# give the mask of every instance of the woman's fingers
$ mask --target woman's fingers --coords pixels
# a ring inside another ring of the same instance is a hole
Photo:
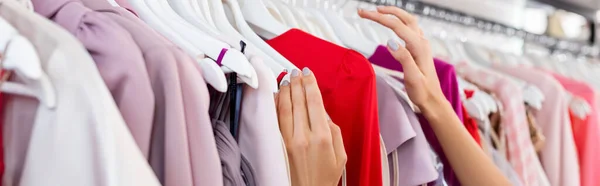
[[[411,75],[416,74],[421,77],[425,76],[416,63],[411,53],[405,48],[401,46],[398,42],[393,40],[394,39],[390,39],[387,43],[387,47],[390,52],[395,59],[401,63],[405,74],[409,74]]]
[[[277,95],[277,110],[280,130],[285,141],[289,141],[293,136],[293,132],[294,128],[292,108],[291,91],[290,83],[286,79],[281,84],[279,92]]]
[[[420,27],[419,29],[417,18],[413,16],[409,13],[397,7],[391,6],[381,6],[376,8],[379,13],[385,14],[389,14],[393,15],[403,22],[404,24],[410,28],[416,33],[420,33]]]
[[[431,60],[431,58],[426,56],[432,56],[428,53],[429,49],[429,45],[427,40],[423,36],[422,32],[419,28],[415,18],[408,18],[413,16],[407,15],[402,15],[404,11],[396,7],[386,7],[384,8],[378,8],[378,11],[373,11],[359,10],[359,15],[364,18],[372,20],[381,24],[386,27],[392,29],[401,39],[405,41],[406,45],[406,49],[412,54],[414,60],[419,67],[424,67],[427,65],[420,63],[427,60]],[[395,15],[390,16],[381,12],[392,12],[401,16]],[[411,27],[407,26],[400,17],[401,17],[411,24]]]
[[[384,26],[389,28],[393,31],[403,40],[408,44],[409,43],[417,37],[414,36],[417,36],[414,31],[406,25],[399,19],[393,16],[389,16],[378,12],[376,11],[371,11],[359,9],[358,14],[363,18],[371,20],[376,22]]]
[[[334,150],[334,152],[336,157],[337,165],[344,165],[347,161],[347,157],[343,141],[340,127],[335,124],[331,121],[327,121],[331,132],[332,143]]]
[[[306,103],[306,98],[302,81],[302,75],[300,71],[294,68],[291,75],[291,97],[293,106],[292,110],[293,114],[294,128],[294,135],[307,135],[310,130],[309,122]]]
[[[321,94],[318,86],[317,81],[314,75],[309,68],[306,67],[302,70],[303,74],[302,82],[305,90],[307,107],[310,124],[311,131],[317,135],[330,135],[329,127],[327,124],[327,116],[324,107]]]

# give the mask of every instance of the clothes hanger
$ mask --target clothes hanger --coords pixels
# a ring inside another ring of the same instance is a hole
[[[302,9],[294,7],[293,5],[282,2],[279,2],[285,6],[289,7],[290,10],[298,22],[301,29],[309,33],[322,39],[325,39],[324,35],[320,28],[318,27],[308,19],[309,15],[306,14]]]
[[[337,36],[325,18],[317,9],[320,4],[318,0],[308,0],[299,4],[292,2],[287,2],[287,3],[291,5],[292,10],[298,11],[298,14],[301,14],[303,19],[316,30],[318,36],[323,39],[336,44],[340,46],[345,47],[342,42]],[[285,2],[287,1],[283,0],[281,1]]]
[[[148,6],[157,17],[162,20],[163,23],[176,29],[178,33],[189,40],[191,44],[205,53],[205,55],[214,60],[220,65],[224,73],[236,72],[238,76],[244,76],[249,78],[251,80],[244,83],[252,87],[258,87],[258,80],[251,76],[256,73],[246,57],[240,52],[236,50],[231,50],[229,45],[211,37],[201,30],[186,22],[185,20],[175,13],[167,1],[158,0],[145,0]]]
[[[366,57],[370,57],[374,54],[375,50],[378,46],[378,44],[363,37],[354,29],[335,11],[329,11],[321,9],[320,11],[324,16],[332,27],[336,34],[341,39],[345,46],[355,50],[362,54]]]
[[[166,25],[156,16],[143,0],[128,0],[133,9],[137,12],[139,17],[151,27],[159,33],[174,43],[194,59],[201,67],[203,76],[208,84],[209,84],[219,92],[226,92],[227,88],[227,82],[224,74],[220,67],[213,61],[205,60],[205,54],[199,50],[187,40],[174,31],[173,28]]]
[[[251,22],[260,22],[261,17],[265,17],[269,16],[268,12],[260,13],[256,10],[253,14],[249,9],[258,8],[263,2],[259,0],[250,0],[246,1],[245,9],[243,9],[240,6],[236,0],[223,0],[227,6],[227,9],[225,9],[221,1],[219,0],[209,0],[212,6],[215,11],[226,10],[230,11],[232,26],[236,27],[238,32],[259,49],[274,60],[277,63],[289,71],[292,69],[298,69],[295,65],[288,60],[271,47],[262,39],[257,35],[260,35],[268,39],[269,33],[273,33],[271,38],[291,30],[275,20],[272,16],[265,19],[266,21],[257,24]],[[219,20],[227,21],[227,16],[223,17],[215,18],[215,23],[219,24]],[[274,74],[279,74],[285,69],[279,69],[279,71],[274,71]],[[254,4],[257,2],[248,2],[250,1],[260,1],[260,4]],[[252,29],[251,25],[256,28],[257,32]],[[288,75],[285,79],[289,80]],[[263,11],[266,9],[263,5]],[[224,11],[222,15],[226,15]],[[244,13],[244,10],[248,13]],[[267,36],[263,35],[267,33]],[[223,25],[219,27],[225,26]]]
[[[32,43],[24,37],[18,34],[18,31],[2,18],[0,16],[0,50],[2,54],[0,61],[2,69],[13,71],[20,77],[22,77],[24,84],[7,81],[2,83],[1,86],[2,91],[8,93],[27,96],[31,97],[35,97],[39,100],[41,104],[49,108],[55,108],[57,104],[56,91],[48,75],[43,71],[41,62]]]
[[[212,27],[216,29],[217,28],[211,13],[210,6],[206,0],[191,0],[193,5],[198,6],[194,9],[203,16],[206,20],[208,24]]]
[[[263,60],[265,65],[270,68],[274,75],[280,75],[286,68],[279,63],[274,60],[271,56],[266,54],[262,49],[257,48],[256,43],[266,45],[266,48],[272,50],[269,52],[279,55],[283,60],[287,60],[282,56],[271,48],[261,39],[255,34],[251,30],[242,17],[237,19],[235,13],[232,17],[238,20],[233,22],[239,23],[237,27],[247,30],[251,33],[246,35],[252,36],[254,40],[250,40],[240,34],[229,22],[228,17],[225,12],[225,8],[221,0],[210,0],[206,1],[209,6],[208,10],[209,10],[214,23],[217,29],[221,32],[236,40],[242,41],[247,44],[246,48],[244,52],[248,58],[255,56],[261,57]],[[275,76],[274,76],[268,80],[274,85],[272,87],[274,88],[273,92],[278,92],[278,86]],[[241,16],[240,12],[237,16]],[[292,64],[288,60],[287,63]],[[287,79],[289,82],[289,75]],[[239,6],[237,10],[239,11]],[[292,67],[296,67],[292,65]]]
[[[268,8],[279,10],[280,13],[283,19],[283,21],[279,22],[289,27],[303,29],[301,30],[305,30],[307,28],[302,28],[297,20],[294,15],[289,8],[280,2],[274,2],[271,0],[266,0],[262,2],[266,3],[265,4],[265,7],[270,7]]]
[[[243,15],[245,20],[253,29],[258,35],[262,37],[267,39],[271,39],[284,33],[291,29],[290,28],[282,24],[273,18],[269,13],[263,1],[261,0],[239,0],[239,7]],[[227,0],[226,2],[230,3],[235,0]]]
[[[274,3],[265,3],[266,7],[269,12],[275,19],[281,23],[282,23],[289,26],[292,23],[287,23],[282,14],[279,10],[277,6],[276,7]]]
[[[172,6],[173,10],[177,13],[187,22],[206,33],[210,36],[216,38],[221,41],[226,43],[234,48],[238,51],[241,50],[239,42],[236,42],[235,40],[228,38],[220,33],[214,28],[207,24],[206,20],[203,14],[196,13],[193,8],[192,2],[198,2],[194,0],[169,0],[168,3]],[[256,73],[253,69],[251,72],[251,76],[237,76],[240,81],[246,83],[253,88],[258,88],[258,76],[257,78]],[[223,68],[230,69],[225,67]]]

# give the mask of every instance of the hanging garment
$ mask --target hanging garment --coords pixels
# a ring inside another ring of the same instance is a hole
[[[348,159],[346,167],[348,186],[367,186],[382,185],[382,180],[379,137],[379,124],[377,114],[377,104],[375,75],[369,62],[360,54],[354,51],[341,47],[318,38],[297,29],[292,29],[266,42],[299,68],[308,67],[314,74],[318,82],[326,110],[333,122],[340,126]]]
[[[547,176],[538,174],[543,170],[531,142],[529,128],[525,115],[524,102],[522,96],[521,88],[507,77],[489,70],[472,66],[467,63],[460,63],[456,65],[457,72],[466,79],[480,86],[480,88],[488,90],[495,94],[502,104],[502,108],[500,108],[501,116],[501,125],[505,131],[508,148],[507,158],[519,176],[524,186],[532,186],[539,185],[550,186]]]
[[[53,1],[37,0],[32,1],[37,13],[53,21],[64,28],[80,40],[94,60],[99,71],[106,85],[109,89],[129,129],[142,152],[146,152],[148,148],[147,143],[150,137],[152,126],[154,107],[154,96],[144,61],[140,50],[128,32],[120,26],[108,18],[85,7],[81,2],[69,0],[57,0]],[[120,44],[119,47],[110,46],[116,43]]]
[[[223,172],[223,185],[228,186],[253,186],[257,184],[249,181],[257,181],[254,178],[255,172],[252,166],[242,154],[237,141],[231,132],[232,116],[231,108],[235,106],[234,101],[238,101],[231,98],[236,97],[237,90],[232,89],[231,86],[225,93],[219,92],[210,87],[211,99],[209,112],[211,117],[213,117],[213,128],[220,160]],[[230,85],[235,86],[235,77],[230,76],[228,81]]]
[[[156,186],[160,185],[135,143],[122,118],[92,59],[78,41],[63,29],[43,18],[28,11],[11,1],[0,1],[0,15],[18,29],[22,35],[28,38],[35,45],[44,70],[49,76],[56,91],[57,106],[51,110],[33,98],[7,94],[4,116],[4,129],[6,170],[3,180],[4,185],[36,186],[41,185],[54,186],[77,185],[95,186],[140,185]],[[20,81],[17,76],[10,81]]]
[[[244,186],[246,185],[240,170],[241,168],[241,159],[242,159],[239,147],[237,143],[234,138],[230,132],[228,125],[222,121],[217,120],[213,118],[213,126],[217,145],[219,148],[219,155],[221,159],[221,162],[223,174],[223,186]]]
[[[437,59],[434,59],[434,64],[436,68],[436,72],[443,92],[446,98],[452,105],[456,114],[462,122],[463,116],[460,95],[456,78],[456,74],[452,65]],[[429,143],[439,156],[445,166],[444,169],[445,178],[450,186],[459,186],[460,182],[452,170],[452,168],[444,154],[438,141],[431,127],[425,118],[421,115],[419,115],[419,120],[422,125],[423,130]],[[385,46],[379,45],[375,52],[369,59],[370,62],[376,65],[393,70],[403,72],[403,69],[401,65],[391,54]]]
[[[262,62],[261,58],[251,58],[250,61],[257,73],[259,84],[258,88],[254,89],[249,86],[244,86],[241,113],[238,141],[241,151],[255,170],[255,178],[258,186],[282,186],[291,185],[287,155],[283,139],[279,130],[279,126],[274,98],[272,90],[274,89],[267,78],[274,77],[272,73]]]
[[[521,79],[538,87],[542,90],[546,99],[540,110],[534,113],[537,122],[538,122],[543,134],[546,138],[545,143],[541,150],[540,159],[552,186],[575,185],[580,185],[579,163],[577,157],[577,153],[570,121],[568,114],[569,102],[566,91],[557,80],[550,75],[540,71],[528,68],[501,65],[495,64],[494,69]]]
[[[153,128],[152,139],[147,139],[148,149],[145,153],[155,172],[164,185],[221,185],[222,181],[221,169],[211,124],[208,114],[208,104],[209,100],[207,90],[203,82],[198,65],[182,51],[152,30],[134,15],[119,7],[113,7],[104,1],[82,0],[83,4],[109,18],[129,32],[142,52],[155,97],[155,107],[156,111],[152,114],[153,118]],[[182,147],[175,150],[166,150],[167,147]],[[187,131],[188,135],[176,134]],[[169,123],[167,129],[164,123]],[[184,111],[193,113],[184,113]]]
[[[598,157],[600,157],[600,149],[596,147],[600,144],[600,124],[598,118],[598,108],[596,102],[596,93],[595,89],[586,83],[571,79],[555,73],[547,72],[551,74],[556,80],[558,80],[565,89],[574,95],[585,99],[587,103],[591,105],[592,111],[590,115],[583,119],[575,116],[570,111],[570,116],[575,144],[577,148],[581,179],[581,186],[595,186],[600,185],[600,161],[598,161]]]
[[[391,176],[389,181],[395,186],[412,186],[425,184],[433,181],[438,178],[438,173],[431,158],[429,158],[429,146],[415,114],[395,92],[385,80],[377,75],[377,91],[378,107],[380,122],[380,131],[386,146],[389,162],[389,167]]]
[[[495,149],[492,143],[491,133],[494,132],[491,125],[489,120],[478,120],[476,125],[483,126],[479,131],[478,129],[478,134],[481,133],[482,138],[480,143],[482,147],[494,162],[495,164],[505,176],[509,179],[513,186],[519,186],[523,185],[519,178],[517,174],[511,165],[506,159],[499,151]]]
[[[385,147],[385,143],[383,140],[382,136],[380,134],[380,151],[381,155],[382,171],[382,186],[391,186],[391,177],[390,173],[389,162],[387,156],[387,151]]]

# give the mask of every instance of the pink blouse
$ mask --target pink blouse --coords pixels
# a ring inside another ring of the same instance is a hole
[[[549,185],[548,178],[543,174],[539,174],[543,171],[530,138],[528,124],[526,119],[524,103],[520,87],[504,76],[498,73],[485,69],[476,67],[466,63],[461,63],[456,65],[456,71],[466,79],[494,93],[499,99],[502,105],[500,109],[501,115],[501,124],[504,128],[508,147],[507,154],[507,158],[517,173],[523,184],[527,186]]]
[[[495,65],[494,69],[510,75],[525,81],[540,88],[546,98],[540,110],[534,113],[536,120],[539,125],[544,136],[546,136],[546,142],[541,151],[540,159],[552,186],[571,186],[580,185],[579,163],[577,159],[577,153],[576,149],[568,111],[569,103],[565,89],[551,75],[529,68],[501,65]]]

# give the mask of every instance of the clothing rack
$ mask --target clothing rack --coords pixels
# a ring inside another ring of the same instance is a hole
[[[485,31],[523,39],[527,43],[532,43],[549,49],[551,53],[568,53],[577,56],[585,56],[594,58],[598,57],[600,50],[597,46],[589,45],[584,42],[567,40],[557,38],[549,36],[532,33],[500,23],[477,17],[461,12],[424,2],[411,0],[357,0],[360,1],[380,5],[396,6],[414,14],[426,17],[463,25],[465,26],[477,28]]]

